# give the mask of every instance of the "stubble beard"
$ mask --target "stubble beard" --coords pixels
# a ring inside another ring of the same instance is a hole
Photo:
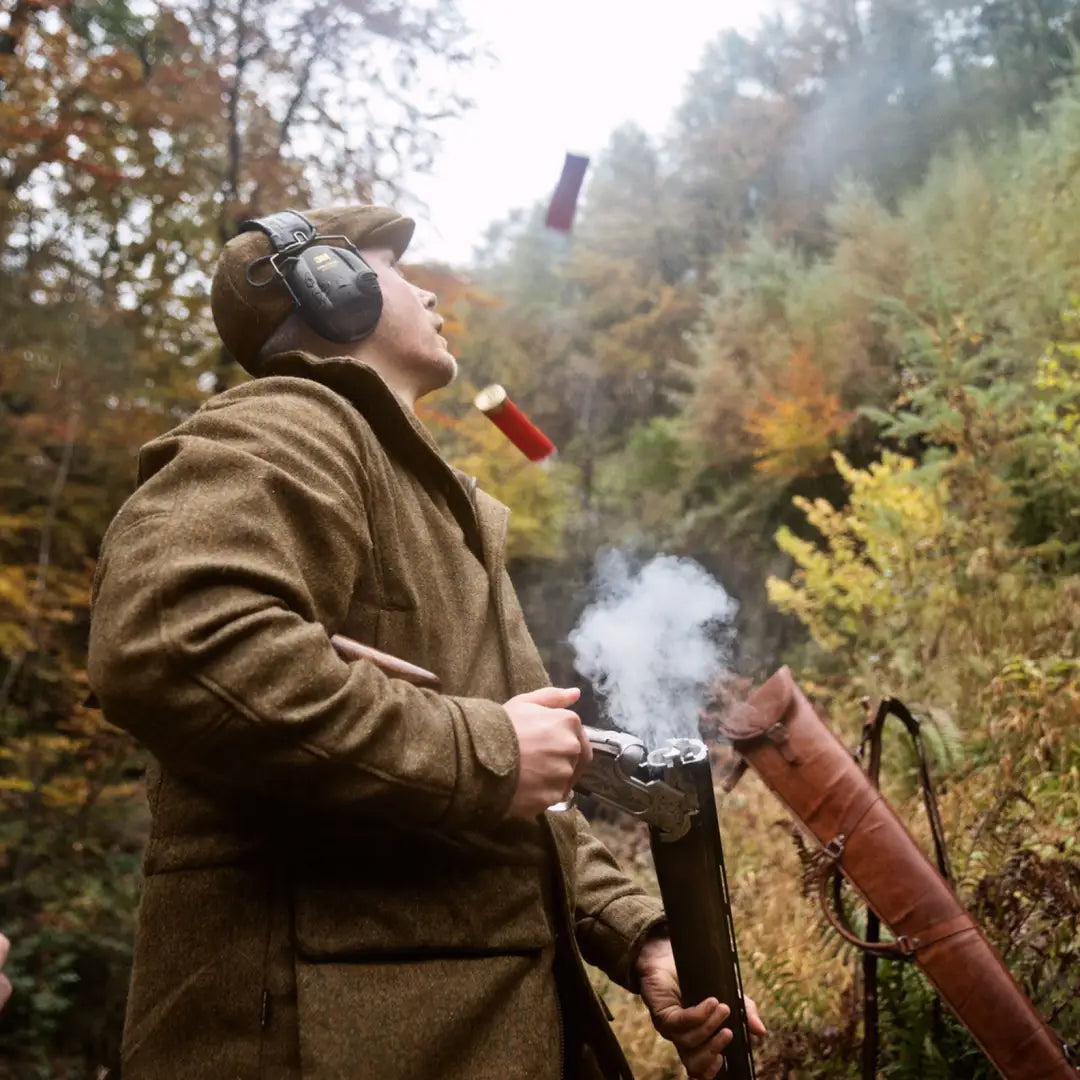
[[[448,387],[456,378],[458,373],[458,365],[456,360],[447,350],[441,350],[439,354],[433,357],[429,354],[416,362],[415,367],[419,381],[423,387],[418,398]]]

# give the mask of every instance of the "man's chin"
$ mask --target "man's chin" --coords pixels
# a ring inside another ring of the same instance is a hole
[[[443,351],[433,360],[425,364],[425,385],[419,396],[424,396],[442,389],[451,384],[455,379],[458,373],[458,366],[454,357],[449,352]]]
[[[456,360],[449,352],[444,350],[437,359],[436,368],[437,376],[441,376],[442,380],[437,387],[440,388],[450,385],[456,378],[458,374],[458,365]]]

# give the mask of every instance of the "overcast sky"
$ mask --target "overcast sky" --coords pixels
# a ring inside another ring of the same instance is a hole
[[[413,183],[414,192],[428,204],[427,214],[412,209],[419,223],[411,255],[466,264],[488,225],[513,209],[548,197],[557,181],[566,150],[596,156],[619,124],[631,119],[654,134],[664,130],[682,98],[687,76],[697,67],[706,44],[725,28],[752,29],[775,3],[770,0],[458,0],[462,12],[495,59],[468,75],[465,89],[477,106],[463,118],[446,125],[446,143],[431,175]]]

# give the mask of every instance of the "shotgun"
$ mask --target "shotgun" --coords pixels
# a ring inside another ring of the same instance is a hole
[[[696,739],[672,739],[649,752],[642,741],[624,733],[585,727],[593,749],[593,759],[575,785],[576,791],[602,800],[647,823],[659,889],[664,906],[684,1006],[689,1007],[713,996],[732,1010],[725,1024],[733,1033],[718,1077],[724,1080],[754,1080],[755,1075],[709,756],[705,744]]]
[[[594,757],[574,787],[579,794],[592,795],[647,823],[652,852],[684,1005],[689,1007],[713,996],[732,1010],[725,1024],[733,1032],[719,1077],[723,1080],[754,1080],[755,1076],[708,750],[702,741],[690,739],[672,739],[650,752],[642,741],[624,733],[585,726]],[[334,635],[330,642],[345,661],[367,660],[389,675],[421,686],[438,687],[438,678],[429,671],[341,635]],[[567,809],[568,801],[551,809]]]

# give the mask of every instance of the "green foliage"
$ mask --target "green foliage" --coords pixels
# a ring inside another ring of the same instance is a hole
[[[854,469],[840,453],[835,456],[838,472],[852,487],[848,506],[841,512],[823,499],[795,501],[826,542],[823,550],[784,527],[777,535],[778,546],[793,558],[797,568],[792,580],[768,579],[770,601],[801,620],[822,648],[831,651],[845,646],[876,650],[896,640],[934,643],[934,627],[950,615],[957,601],[956,588],[950,572],[956,527],[947,512],[948,490],[943,480],[932,483],[916,475],[914,460],[889,453],[867,470]],[[926,653],[914,659],[925,661]]]
[[[944,807],[954,827],[969,830],[970,843],[962,857],[963,890],[1012,970],[1044,1014],[1071,1031],[1080,994],[1075,957],[1080,944],[1080,864],[1073,855],[1080,816],[1080,772],[1075,727],[1078,582],[1013,542],[1019,505],[997,470],[1013,460],[1017,442],[1027,443],[1032,431],[1067,427],[1067,409],[1034,410],[1023,424],[995,424],[995,407],[1012,416],[1011,396],[1003,393],[971,413],[914,393],[895,424],[920,426],[926,444],[937,447],[926,466],[888,452],[864,470],[837,456],[837,468],[850,490],[843,510],[822,501],[796,500],[825,543],[820,547],[783,529],[777,539],[796,564],[790,580],[771,579],[770,598],[805,623],[820,651],[814,668],[849,709],[860,692],[932,703],[939,733],[936,771],[950,781]],[[885,967],[881,982],[884,1075],[990,1077],[992,1072],[957,1023],[942,1016],[927,983],[909,969]],[[1003,837],[997,828],[1011,793],[1032,810],[1031,818]],[[1039,366],[1042,381],[1062,382],[1045,355]],[[899,786],[893,796],[912,807],[911,791]]]
[[[1080,624],[1080,242],[1080,87],[1070,82],[1080,6],[1070,0],[877,0],[856,4],[805,0],[744,35],[727,33],[707,47],[666,138],[623,127],[595,166],[572,241],[544,230],[538,208],[494,227],[472,279],[430,266],[409,271],[445,299],[448,333],[469,377],[424,413],[454,461],[514,509],[511,552],[552,669],[573,677],[560,651],[594,550],[613,542],[685,551],[715,569],[742,604],[742,666],[771,667],[784,644],[801,635],[800,676],[850,729],[864,694],[896,693],[920,709],[936,766],[949,782],[943,812],[961,847],[962,887],[1039,1005],[1066,1029],[1077,1029],[1075,836],[1080,815],[1078,628]],[[101,531],[131,485],[136,447],[238,376],[214,345],[204,297],[213,254],[244,217],[294,203],[365,197],[431,159],[439,116],[462,105],[446,80],[471,51],[453,2],[357,5],[17,0],[0,32],[0,609],[0,923],[13,938],[16,993],[0,1034],[0,1076],[75,1075],[114,1059],[144,821],[136,750],[83,706],[87,587]],[[776,1019],[763,1062],[775,1075],[854,1076],[858,1031],[848,959],[791,898],[798,867],[762,791],[728,804],[743,824],[731,843],[740,936],[751,941],[748,980]],[[883,969],[884,1075],[982,1076],[984,1065],[911,968]],[[473,386],[498,380],[559,445],[559,462],[537,470],[469,406]],[[646,1080],[677,1071],[642,1015],[611,990],[621,1034]],[[911,758],[890,739],[890,794],[914,821]]]
[[[1017,537],[1023,543],[1037,545],[1046,553],[1060,558],[1068,567],[1080,567],[1080,508],[1075,494],[1080,488],[1080,347],[1071,339],[1051,345],[1040,359],[1033,393],[1028,402],[1029,418],[1015,458],[1010,464],[1009,479],[1019,498]],[[1077,331],[1077,313],[1071,309],[1065,316],[1065,326],[1071,338]]]

